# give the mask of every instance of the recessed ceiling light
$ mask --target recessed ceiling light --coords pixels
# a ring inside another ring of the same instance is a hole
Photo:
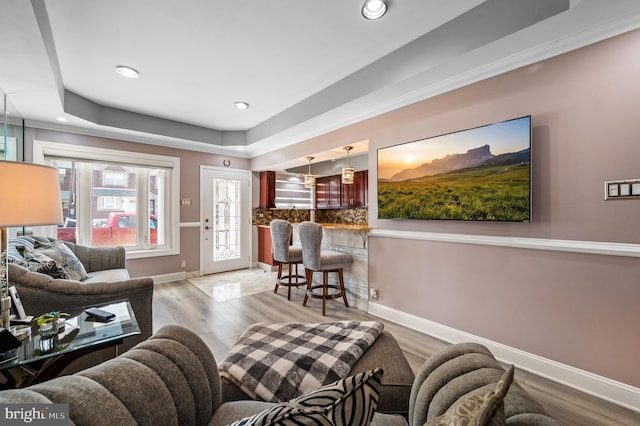
[[[373,20],[381,18],[385,14],[387,10],[387,3],[382,0],[365,0],[361,11],[363,16],[369,20]]]
[[[68,120],[66,118],[62,117],[57,117],[56,120],[62,122],[67,122]]]
[[[237,109],[241,110],[245,110],[249,108],[249,104],[247,102],[239,101],[237,102],[235,102],[234,105]]]
[[[137,78],[140,76],[139,75],[138,71],[130,67],[121,65],[117,65],[119,66],[116,66],[116,71],[121,75],[128,78]]]

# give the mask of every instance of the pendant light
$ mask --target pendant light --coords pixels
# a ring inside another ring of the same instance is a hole
[[[309,163],[308,170],[308,174],[305,176],[304,183],[305,188],[311,188],[315,187],[316,180],[315,176],[311,173],[311,161],[315,158],[312,156],[307,156],[306,159],[307,159]]]
[[[346,150],[347,154],[347,161],[346,165],[342,168],[342,175],[341,173],[342,184],[353,184],[354,182],[354,169],[349,164],[349,151],[354,148],[351,146],[346,146],[342,149]]]

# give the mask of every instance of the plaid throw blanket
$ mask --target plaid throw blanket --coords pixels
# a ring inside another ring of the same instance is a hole
[[[239,338],[219,367],[221,377],[226,377],[254,399],[275,402],[287,401],[348,376],[353,366],[366,349],[373,343],[383,329],[383,324],[378,322],[339,321],[331,323],[318,323],[314,324],[292,323],[270,324],[260,323],[250,326]]]

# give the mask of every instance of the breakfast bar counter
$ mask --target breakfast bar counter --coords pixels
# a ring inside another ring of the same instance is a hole
[[[366,311],[368,307],[368,237],[370,229],[368,225],[368,208],[350,208],[348,209],[322,210],[315,210],[315,221],[323,226],[323,236],[322,245],[325,249],[339,251],[350,255],[354,261],[344,272],[345,285],[350,305]],[[271,256],[271,242],[269,228],[270,220],[277,219],[291,220],[293,226],[293,244],[299,244],[299,236],[296,225],[304,221],[311,220],[313,216],[310,210],[301,209],[297,210],[253,208],[253,223],[258,229],[258,245],[265,250],[259,250],[259,264],[267,267],[274,268]],[[321,278],[321,274],[317,274],[314,280]],[[330,280],[335,280],[331,275]]]
[[[353,261],[349,268],[344,270],[344,277],[349,303],[355,307],[364,310],[368,310],[368,236],[370,228],[366,225],[362,225],[327,223],[320,223],[323,228],[323,234],[322,245],[323,249],[339,251],[348,254],[352,257]],[[294,244],[299,244],[299,236],[296,227],[297,223],[293,223],[293,240]],[[330,281],[334,280],[334,274],[330,274]],[[322,274],[316,274],[319,278]],[[335,284],[333,281],[329,284]]]

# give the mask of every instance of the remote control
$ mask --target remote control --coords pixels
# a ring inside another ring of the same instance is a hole
[[[94,318],[99,321],[105,322],[109,321],[114,318],[115,318],[115,314],[110,312],[106,311],[93,307],[92,308],[88,308],[83,311],[90,317]]]

